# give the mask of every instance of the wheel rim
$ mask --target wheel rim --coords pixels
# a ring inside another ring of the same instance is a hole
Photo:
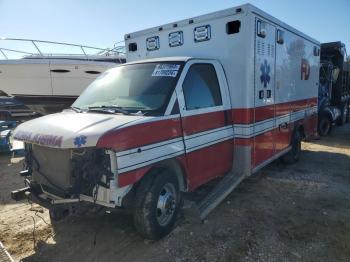
[[[164,226],[168,224],[171,220],[174,215],[176,207],[176,192],[175,188],[172,184],[168,183],[163,186],[163,187],[160,192],[157,204],[156,215],[158,223],[162,226]]]

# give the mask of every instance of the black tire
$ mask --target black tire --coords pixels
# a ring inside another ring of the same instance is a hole
[[[324,136],[329,135],[332,129],[332,124],[331,120],[329,116],[324,114],[319,117],[318,124],[318,132],[320,136]]]
[[[300,132],[296,130],[297,131],[294,131],[291,143],[291,150],[282,157],[282,159],[283,163],[287,164],[291,164],[295,163],[299,160],[301,153],[301,136]]]
[[[349,123],[350,121],[350,107],[349,109],[350,104],[348,103],[346,103],[346,107],[347,111],[345,115],[345,123]]]
[[[339,118],[338,118],[336,122],[338,126],[340,126],[344,125],[347,121],[348,116],[349,112],[348,104],[346,103],[345,102],[342,106],[341,110],[341,114]]]
[[[150,174],[142,179],[136,191],[133,214],[135,228],[141,236],[148,239],[157,240],[167,235],[173,228],[176,221],[181,202],[178,182],[176,177],[167,171],[161,171],[156,173]]]

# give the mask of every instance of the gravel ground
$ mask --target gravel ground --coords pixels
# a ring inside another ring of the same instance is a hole
[[[0,240],[17,260],[28,261],[148,261],[324,261],[350,261],[350,124],[335,129],[332,135],[317,141],[303,143],[303,155],[297,164],[286,166],[277,161],[265,168],[258,174],[248,178],[213,211],[203,223],[196,223],[181,217],[174,231],[168,236],[157,242],[144,240],[137,235],[132,225],[129,215],[118,212],[109,214],[98,212],[90,212],[84,216],[72,216],[54,225],[50,223],[47,210],[37,206],[32,206],[25,202],[16,203],[9,199],[9,192],[23,185],[22,179],[16,175],[22,165],[22,158],[12,159],[4,155],[0,156]]]

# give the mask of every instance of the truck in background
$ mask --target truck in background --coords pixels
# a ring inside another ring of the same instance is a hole
[[[319,135],[324,136],[330,133],[333,124],[342,125],[349,121],[350,91],[350,63],[347,59],[345,45],[339,41],[338,42],[322,43],[321,46],[320,77],[319,86],[318,109],[318,131]]]
[[[244,178],[253,174],[276,159],[281,158],[288,163],[296,162],[301,155],[301,141],[317,134],[317,100],[319,75],[320,43],[250,4],[236,7],[132,33],[126,35],[127,63],[106,71],[87,88],[69,110],[35,119],[21,124],[14,132],[14,139],[24,141],[26,150],[25,169],[21,174],[25,177],[26,188],[11,192],[14,200],[27,198],[50,209],[50,217],[54,220],[62,217],[68,207],[88,202],[110,208],[123,208],[132,210],[135,227],[142,236],[152,239],[160,239],[172,230],[182,203],[183,193],[192,191],[218,177],[222,178],[209,194],[196,205],[202,219],[226,197]]]

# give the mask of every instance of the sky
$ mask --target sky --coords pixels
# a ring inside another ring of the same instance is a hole
[[[199,15],[243,4],[248,1],[230,0],[177,0],[173,1],[155,0],[140,1],[120,0],[0,0],[0,37],[24,38],[81,44],[106,48],[112,47],[114,43],[123,40],[124,34]],[[335,41],[340,40],[345,43],[350,54],[350,0],[251,0],[250,3],[321,42]]]

